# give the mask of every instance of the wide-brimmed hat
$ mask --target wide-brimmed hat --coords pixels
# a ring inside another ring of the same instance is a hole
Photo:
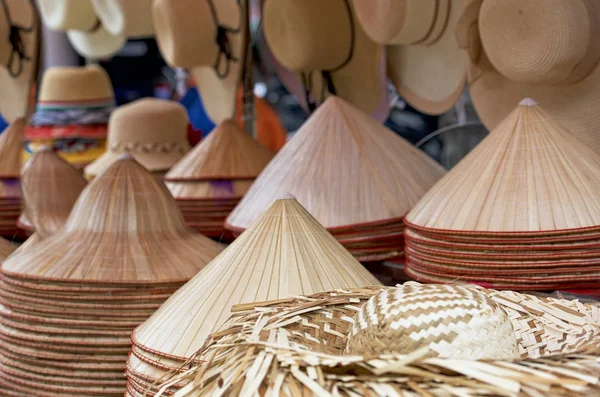
[[[460,97],[466,81],[466,59],[455,38],[455,28],[461,14],[463,0],[379,0],[371,1],[353,0],[358,20],[369,37],[376,42],[387,45],[388,74],[402,98],[419,110],[431,114],[440,114],[450,109]]]
[[[263,27],[266,40],[275,58],[285,67],[303,75],[304,85],[314,98],[322,101],[331,94],[339,96],[367,113],[372,112],[378,105],[383,95],[382,86],[376,83],[380,80],[380,64],[383,47],[370,39],[357,21],[352,4],[347,0],[287,0],[287,1],[266,1],[263,12]]]
[[[40,23],[35,5],[33,0],[4,0],[0,7],[0,29],[2,33],[0,49],[0,85],[2,89],[0,95],[0,112],[3,118],[9,121],[13,121],[18,117],[27,116],[31,89],[36,73],[38,58],[38,50],[40,39]]]
[[[525,2],[517,0],[470,0],[456,31],[462,46],[468,51],[470,61],[469,82],[471,96],[478,114],[488,129],[493,129],[511,112],[523,97],[531,97],[560,123],[591,148],[600,154],[600,139],[598,133],[600,126],[600,113],[598,109],[600,102],[600,49],[597,38],[600,31],[600,7],[591,0],[562,1],[558,0],[534,0]]]
[[[101,21],[104,27],[110,34],[118,36],[123,35],[129,38],[141,38],[154,36],[154,32],[151,9],[152,5],[152,0],[91,0],[96,14]]]
[[[83,56],[90,58],[101,58],[110,56],[116,53],[126,43],[126,36],[123,34],[111,34],[105,27],[102,20],[98,17],[90,0],[38,0],[41,15],[46,26],[53,30],[67,31],[68,38],[75,50]]]
[[[21,149],[23,145],[26,124],[25,119],[19,118],[8,126],[6,130],[0,135],[0,178],[18,178],[20,174],[20,170],[22,165]]]
[[[153,5],[153,18],[157,42],[164,58],[172,66],[190,69],[203,100],[204,105],[211,119],[217,123],[234,116],[236,108],[236,96],[241,82],[246,50],[246,0],[210,0],[206,1],[184,0],[173,1],[167,0],[154,0]]]
[[[188,119],[184,108],[178,102],[149,98],[144,98],[120,107],[111,114],[109,122],[109,129],[107,145],[107,152],[85,168],[85,177],[92,178],[101,173],[120,158],[123,153],[129,153],[148,170],[160,172],[166,171],[184,156],[189,151],[190,146],[186,138],[187,134]]]

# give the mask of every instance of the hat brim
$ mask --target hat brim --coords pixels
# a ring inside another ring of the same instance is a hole
[[[154,172],[160,172],[169,170],[173,165],[181,159],[185,154],[177,152],[167,153],[131,153],[131,154],[134,159],[149,171]],[[122,154],[108,151],[103,154],[92,163],[85,167],[84,171],[86,178],[93,178],[101,174],[120,158]]]
[[[126,41],[126,37],[122,35],[112,35],[102,26],[93,32],[90,32],[71,30],[66,33],[74,49],[81,55],[87,58],[95,59],[111,57],[119,51],[124,45]]]

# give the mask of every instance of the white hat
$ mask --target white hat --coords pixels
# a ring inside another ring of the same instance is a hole
[[[108,32],[113,35],[123,35],[130,38],[141,38],[154,36],[154,32],[151,9],[152,9],[152,0],[91,0],[96,14]]]

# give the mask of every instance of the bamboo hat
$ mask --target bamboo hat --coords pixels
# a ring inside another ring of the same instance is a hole
[[[129,38],[141,38],[154,36],[154,32],[151,9],[152,0],[91,0],[95,12],[105,28],[111,35],[120,36],[125,36]]]
[[[553,0],[518,1],[478,0],[469,2],[458,28],[457,33],[462,46],[468,51],[470,62],[469,86],[472,100],[481,119],[489,129],[495,128],[514,108],[523,97],[531,97],[560,123],[594,151],[600,154],[600,142],[597,132],[600,121],[600,114],[597,110],[600,90],[600,48],[596,39],[600,30],[600,7],[592,0],[561,1]]]
[[[0,30],[3,34],[0,47],[0,87],[2,87],[2,95],[0,95],[0,112],[5,120],[12,121],[19,117],[27,116],[32,83],[35,79],[37,71],[38,53],[38,48],[40,41],[40,22],[34,0],[4,0],[0,12]]]
[[[119,160],[85,189],[77,201],[65,226],[57,233],[6,261],[3,265],[3,273],[27,279],[114,284],[147,284],[185,282],[194,275],[221,251],[220,246],[203,236],[192,232],[186,227],[174,201],[166,188],[134,160],[126,156]]]
[[[110,56],[117,52],[126,43],[126,38],[123,34],[114,35],[110,33],[105,27],[102,20],[98,17],[90,0],[37,0],[44,23],[52,30],[66,31],[70,41],[76,51],[83,56],[90,58],[101,58]]]
[[[288,195],[279,199],[220,255],[176,293],[147,321],[133,332],[132,341],[140,349],[165,357],[185,359],[201,347],[210,333],[218,329],[229,315],[230,308],[233,304],[287,298],[301,294],[317,292],[332,289],[343,289],[359,286],[381,284],[337,242],[293,197]]]
[[[417,109],[430,114],[441,114],[450,109],[457,101],[463,91],[466,80],[467,68],[465,55],[459,47],[455,37],[455,31],[461,12],[462,0],[379,0],[373,1],[353,0],[358,20],[369,37],[378,43],[387,45],[388,74],[397,89],[400,96]]]
[[[531,99],[525,99],[484,140],[431,189],[407,215],[404,221],[412,227],[450,234],[456,232],[486,235],[502,233],[526,235],[554,234],[561,232],[582,232],[590,229],[597,230],[600,225],[600,157],[578,140]]]
[[[201,95],[208,114],[215,124],[235,116],[237,92],[241,83],[246,53],[246,0],[212,0],[206,1],[184,0],[175,1],[165,0],[155,0],[152,6],[154,24],[157,42],[164,58],[171,66],[189,68]]]
[[[368,114],[376,109],[383,95],[382,87],[377,83],[380,79],[380,64],[384,48],[370,39],[357,21],[353,7],[349,0],[286,0],[286,1],[265,1],[263,12],[263,27],[266,40],[274,56],[283,66],[304,76],[305,89],[311,92],[314,98],[322,100],[329,95],[337,95]]]
[[[10,124],[2,134],[0,134],[0,178],[18,178],[20,174],[20,170],[22,165],[22,149],[24,141],[26,122],[24,118],[18,118]]]
[[[190,147],[186,137],[188,124],[187,115],[184,108],[178,102],[149,98],[144,98],[120,107],[111,114],[108,127],[108,133],[107,152],[85,168],[85,177],[92,178],[100,174],[118,160],[123,153],[130,153],[142,166],[151,171],[166,171],[189,151]]]
[[[17,246],[7,240],[3,238],[0,238],[0,261],[2,261],[16,250]]]

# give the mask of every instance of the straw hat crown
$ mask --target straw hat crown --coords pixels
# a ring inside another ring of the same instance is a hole
[[[273,157],[273,153],[253,139],[250,135],[231,120],[225,120],[217,126],[206,139],[202,140],[197,146],[183,157],[166,175],[164,179],[171,180],[234,179],[243,179],[256,178]]]
[[[201,235],[193,233],[186,227],[176,204],[165,186],[134,160],[125,156],[99,177],[89,184],[79,197],[64,227],[58,232],[26,251],[14,256],[3,264],[3,270],[7,273],[16,273],[23,277],[32,277],[43,279],[121,283],[187,281],[222,250],[218,244]]]
[[[122,35],[131,38],[141,38],[153,36],[154,32],[151,12],[152,0],[91,0],[95,13],[102,22],[106,30],[113,35]]]
[[[280,195],[287,192],[294,194],[313,216],[327,228],[341,227],[403,217],[445,172],[440,165],[405,140],[350,104],[337,97],[332,97],[319,107],[307,121],[266,167],[239,204],[227,219],[227,226],[235,230],[245,229]]]
[[[594,227],[600,225],[600,157],[574,137],[531,99],[526,99],[471,152],[431,189],[406,217],[405,222],[417,228],[422,227],[444,231],[454,230],[484,232],[535,232]]]
[[[519,357],[516,338],[513,326],[506,312],[489,297],[472,286],[432,285],[422,285],[415,283],[407,283],[397,288],[384,290],[371,298],[361,307],[348,339],[348,351],[352,354],[368,355],[383,354],[409,354],[426,347],[429,351],[424,356],[460,359],[479,360],[511,360]]]
[[[21,172],[21,184],[24,201],[24,213],[35,228],[36,232],[44,236],[56,233],[66,222],[73,206],[87,182],[81,173],[55,153],[48,149],[43,149],[33,154],[25,164]]]
[[[63,31],[70,30],[76,30],[87,31],[93,28],[97,21],[92,5],[90,0],[37,0],[37,1],[44,24],[50,29]]]
[[[24,142],[24,137],[26,125],[25,119],[19,118],[10,124],[0,135],[0,177],[7,178],[18,178],[20,174],[20,170],[22,165],[22,150]]]
[[[75,105],[82,102],[97,101],[107,101],[114,102],[114,93],[109,76],[103,68],[96,66],[88,66],[84,67],[53,67],[46,70],[41,81],[39,91],[38,98],[39,102],[57,102],[62,103],[67,102],[71,102]]]
[[[230,307],[235,304],[285,298],[298,295],[328,290],[381,284],[338,243],[292,196],[286,195],[277,201],[255,222],[208,266],[178,291],[147,321],[133,333],[134,344],[179,357],[188,357],[202,346],[206,337],[226,320],[230,314]]]

